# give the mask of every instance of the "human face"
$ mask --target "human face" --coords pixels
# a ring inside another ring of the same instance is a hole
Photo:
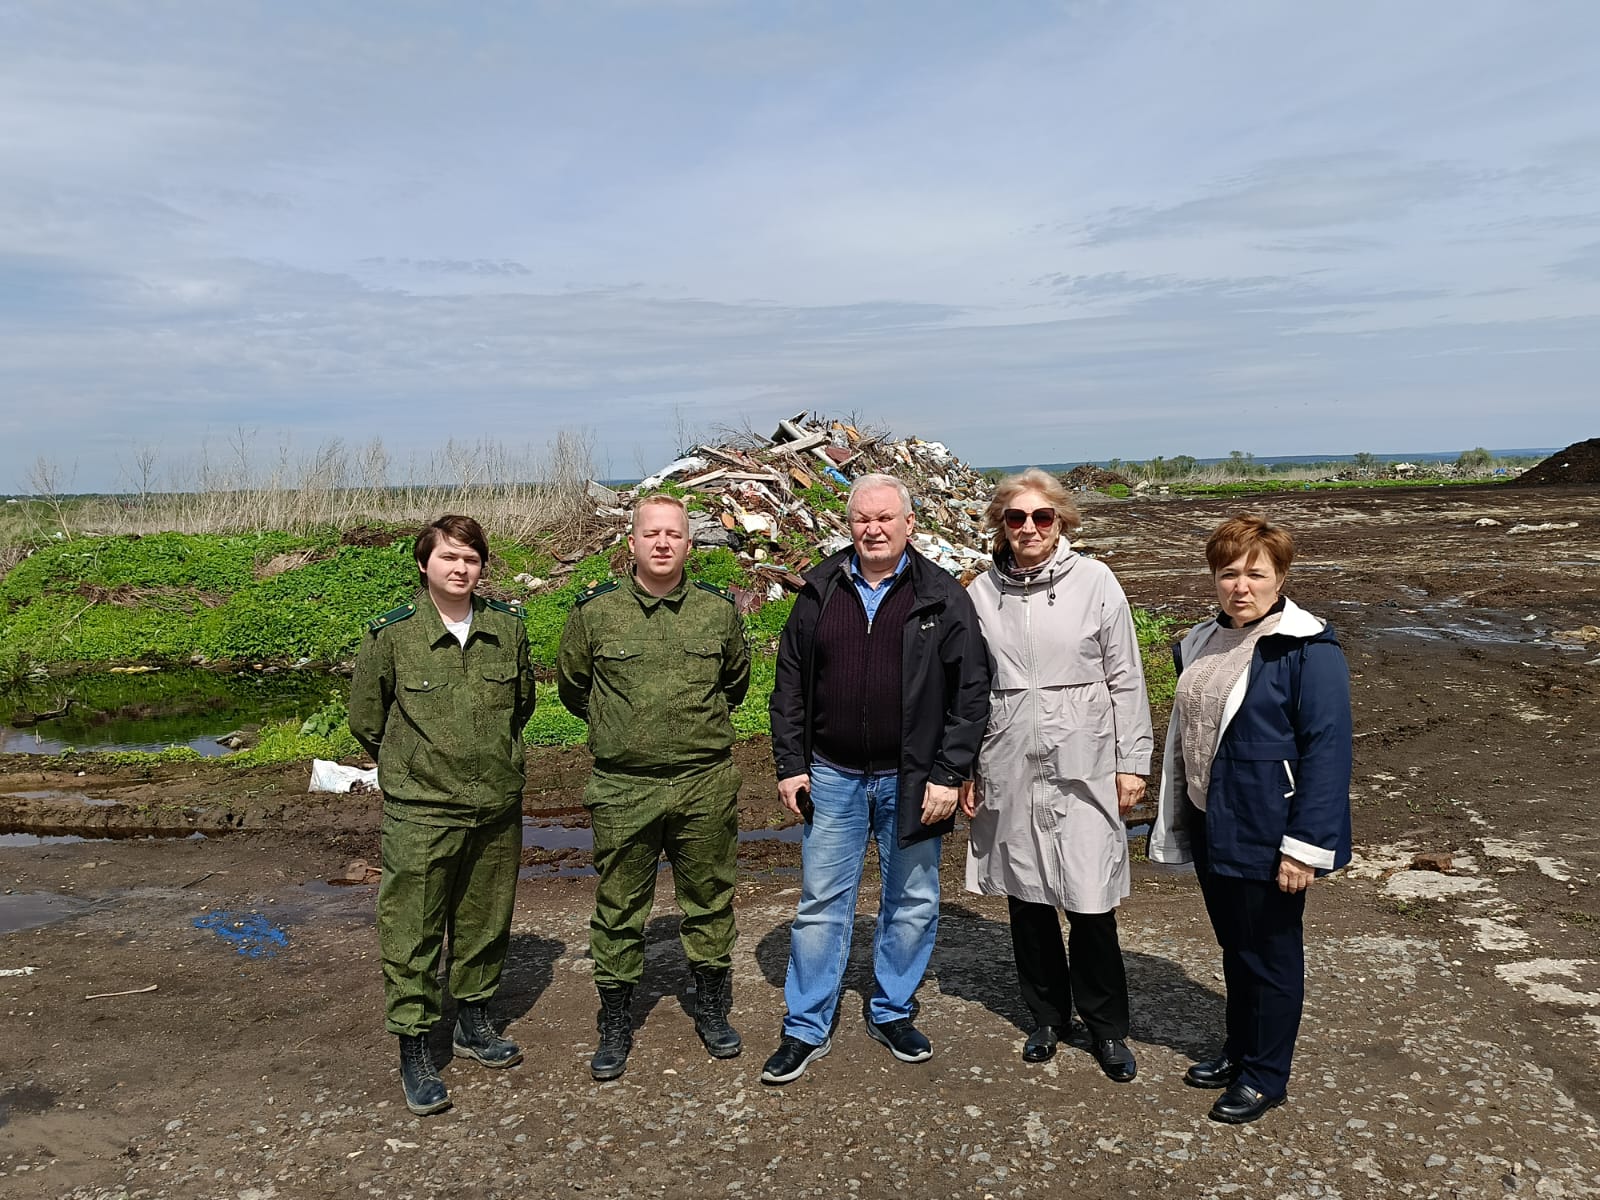
[[[904,511],[899,492],[892,487],[867,488],[855,496],[849,515],[852,538],[863,574],[870,578],[891,574],[905,550],[914,527],[914,516]]]
[[[1278,600],[1284,577],[1278,573],[1266,553],[1258,553],[1252,562],[1246,562],[1248,555],[1241,555],[1215,573],[1218,604],[1236,625],[1244,625],[1259,619],[1268,613]]]
[[[629,538],[629,547],[636,565],[636,576],[647,591],[657,594],[669,592],[678,585],[690,545],[685,513],[672,504],[646,504],[637,511]]]
[[[1060,535],[1061,523],[1058,516],[1043,529],[1038,528],[1031,514],[1038,510],[1054,510],[1054,504],[1038,490],[1026,490],[1014,496],[1006,506],[1008,510],[1019,510],[1028,515],[1021,527],[1013,529],[1008,521],[1002,521],[1002,528],[1017,565],[1024,568],[1034,567],[1048,559],[1055,549]]]
[[[427,589],[436,602],[456,606],[470,596],[481,578],[483,563],[478,551],[471,546],[442,535],[435,544],[424,567]]]

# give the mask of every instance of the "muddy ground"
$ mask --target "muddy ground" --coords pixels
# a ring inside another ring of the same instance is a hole
[[[919,1000],[936,1056],[923,1066],[902,1066],[866,1037],[860,1022],[873,901],[865,899],[833,1053],[788,1088],[763,1088],[757,1072],[775,1041],[798,851],[782,837],[763,745],[747,748],[736,1019],[748,1039],[744,1057],[716,1063],[701,1052],[683,1007],[686,981],[665,872],[628,1074],[609,1086],[588,1079],[594,1003],[585,946],[590,894],[576,806],[586,767],[581,751],[539,755],[526,801],[534,822],[500,1012],[529,1053],[523,1066],[499,1073],[458,1062],[444,1068],[456,1107],[421,1121],[400,1104],[392,1039],[383,1033],[370,887],[329,885],[352,858],[375,857],[377,806],[367,797],[305,797],[303,769],[238,774],[215,765],[99,775],[41,774],[13,756],[0,780],[0,830],[91,839],[0,838],[0,1194],[8,1197],[713,1196],[1574,1196],[1600,1194],[1600,835],[1592,818],[1600,719],[1600,644],[1580,634],[1600,621],[1600,497],[1594,491],[1420,488],[1275,496],[1258,504],[1296,527],[1303,547],[1288,591],[1341,630],[1355,675],[1357,864],[1314,890],[1309,912],[1309,1003],[1288,1105],[1244,1129],[1208,1122],[1209,1094],[1181,1086],[1183,1067],[1217,1048],[1223,1018],[1219,960],[1191,874],[1139,865],[1120,921],[1133,991],[1138,1080],[1114,1086],[1079,1048],[1039,1067],[1018,1058],[1027,1020],[1016,996],[1002,902],[961,892],[962,836],[949,839],[940,943]],[[1151,500],[1090,506],[1085,531],[1138,603],[1188,615],[1205,610],[1202,538],[1238,502]],[[1405,869],[1419,850],[1451,854],[1451,874]]]

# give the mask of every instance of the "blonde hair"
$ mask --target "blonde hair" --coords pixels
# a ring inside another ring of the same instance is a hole
[[[1066,488],[1057,477],[1037,467],[1031,467],[1001,479],[985,512],[984,523],[986,528],[993,531],[991,554],[997,558],[1009,545],[1005,535],[1003,514],[1017,496],[1026,491],[1036,491],[1044,495],[1056,513],[1063,532],[1078,526],[1081,520],[1080,515]]]
[[[630,523],[630,535],[638,532],[640,514],[646,506],[674,507],[683,515],[686,526],[688,522],[688,511],[685,502],[678,497],[665,493],[655,493],[641,498],[635,503]]]

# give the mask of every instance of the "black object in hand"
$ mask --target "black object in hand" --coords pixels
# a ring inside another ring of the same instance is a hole
[[[814,805],[808,788],[802,787],[796,792],[796,803],[803,818],[807,824],[812,822],[814,815]]]

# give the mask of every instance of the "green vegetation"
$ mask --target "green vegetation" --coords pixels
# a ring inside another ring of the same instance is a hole
[[[1172,658],[1171,647],[1185,627],[1185,622],[1178,618],[1150,613],[1145,609],[1133,608],[1133,619],[1141,653],[1147,692],[1152,708],[1159,709],[1171,704],[1175,694],[1176,674]]]

